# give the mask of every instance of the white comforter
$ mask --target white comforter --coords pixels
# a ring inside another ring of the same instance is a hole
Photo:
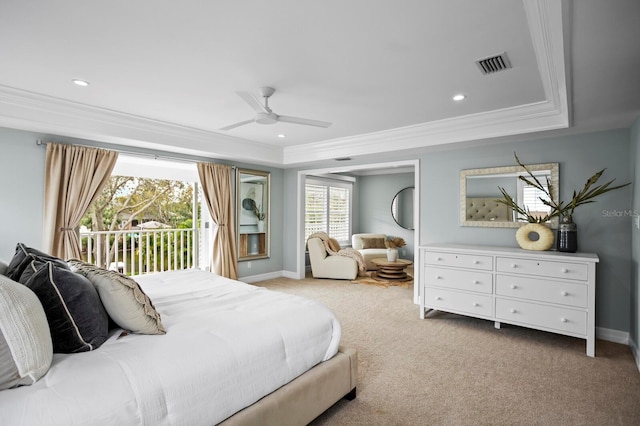
[[[332,312],[319,302],[267,290],[198,270],[168,272],[135,277],[160,311],[167,335],[129,335],[119,338],[121,330],[114,331],[106,343],[95,351],[71,355],[55,354],[51,370],[35,385],[0,391],[0,424],[7,425],[211,425],[221,421],[290,381],[318,363],[332,357],[337,351],[341,334],[340,325]]]

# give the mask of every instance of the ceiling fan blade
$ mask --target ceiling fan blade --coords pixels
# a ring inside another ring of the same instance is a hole
[[[254,119],[249,119],[251,120],[247,120],[233,124],[229,125],[219,129],[220,130],[230,130],[240,126],[248,124],[254,122]]]
[[[313,126],[317,127],[328,128],[333,123],[296,117],[287,116],[279,115],[278,117],[278,121],[291,123],[305,125]]]
[[[261,103],[257,97],[249,92],[244,91],[240,92],[235,92],[253,109],[259,113],[269,113],[270,111]]]

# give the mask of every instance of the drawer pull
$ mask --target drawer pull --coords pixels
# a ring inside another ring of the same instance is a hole
[[[478,307],[480,305],[476,302],[474,302],[473,305],[474,307]]]
[[[568,269],[564,268],[562,268],[561,271],[563,273],[567,273],[569,272]]]
[[[513,263],[509,266],[512,268],[516,268],[517,266],[517,265]]]
[[[443,259],[440,257],[436,257],[436,261],[440,261]]]
[[[563,317],[561,318],[561,322],[565,323],[569,322],[567,321],[569,320]]]
[[[568,293],[566,291],[562,291],[561,294],[563,296],[568,296]]]
[[[475,280],[474,279],[473,284],[479,284],[481,283],[477,280]]]
[[[510,286],[511,289],[515,289],[518,287],[516,285],[512,284]]]
[[[440,296],[436,296],[435,299],[435,300],[440,301],[438,300],[442,300]]]
[[[516,313],[516,310],[512,308],[510,310],[511,313]]]
[[[481,263],[477,260],[474,260],[473,262],[474,264],[478,264]]]
[[[436,274],[435,279],[438,280],[442,279],[442,277],[437,275]]]

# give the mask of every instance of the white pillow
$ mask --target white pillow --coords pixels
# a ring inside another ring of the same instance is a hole
[[[165,334],[166,332],[160,316],[149,297],[143,291],[135,280],[117,272],[97,267],[79,260],[67,260],[71,270],[84,276],[95,286],[105,309],[113,321],[121,328],[130,332],[140,334]]]
[[[51,365],[53,357],[53,347],[48,322],[43,308],[37,296],[27,287],[10,279],[4,275],[0,275],[0,390],[6,389],[22,385],[31,385],[47,373]]]

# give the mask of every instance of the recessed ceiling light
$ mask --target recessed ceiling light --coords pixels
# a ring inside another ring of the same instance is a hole
[[[278,134],[277,137],[280,138],[286,138],[286,135],[284,134]]]
[[[454,101],[461,101],[465,99],[466,97],[466,95],[462,94],[456,94],[458,95],[454,95],[453,98]]]
[[[84,87],[89,86],[89,82],[83,80],[77,79],[73,79],[72,82],[77,85],[80,86]]]

